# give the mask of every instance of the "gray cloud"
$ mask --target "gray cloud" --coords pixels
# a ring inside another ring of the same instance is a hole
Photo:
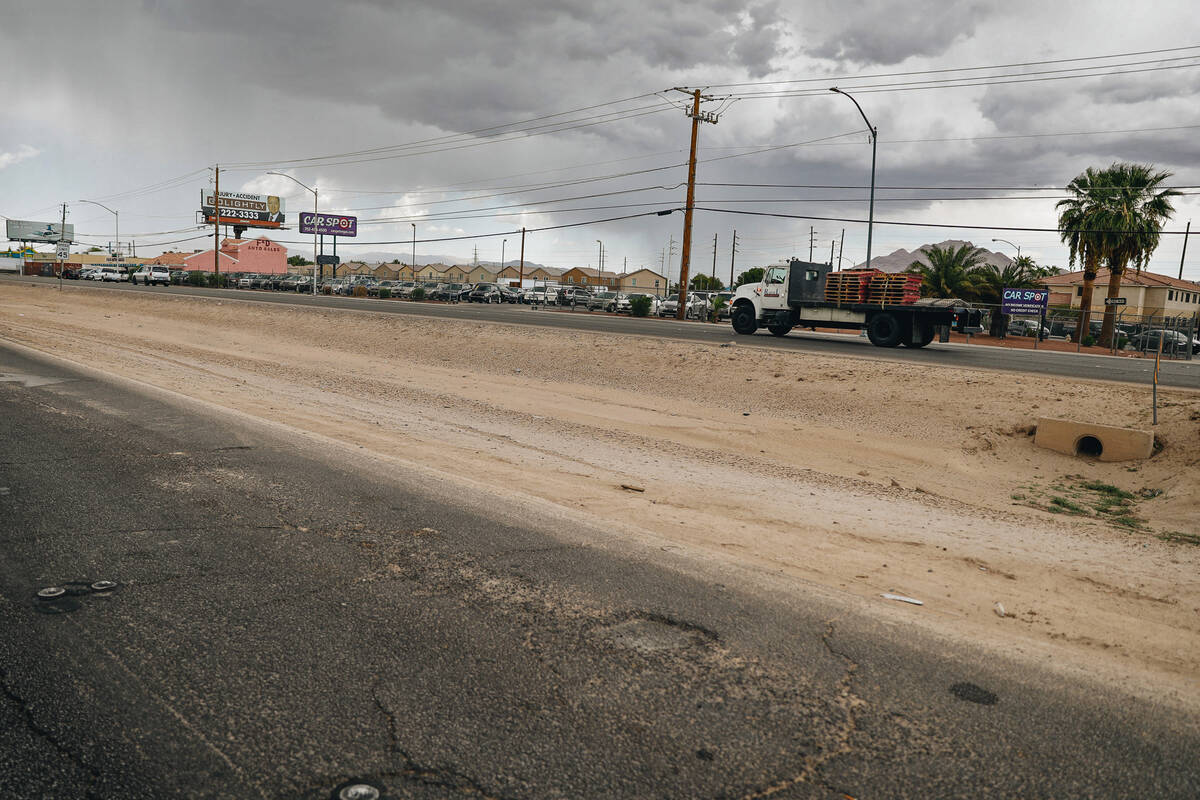
[[[803,26],[805,39],[813,43],[804,49],[812,56],[864,64],[892,65],[915,56],[938,56],[961,40],[972,36],[980,22],[991,14],[992,5],[981,0],[960,0],[950,3],[940,0],[913,0],[900,5],[884,0],[861,0],[854,3],[826,3],[815,16],[807,17]]]

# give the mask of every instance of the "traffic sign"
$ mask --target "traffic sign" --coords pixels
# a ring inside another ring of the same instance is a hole
[[[70,252],[70,243],[62,242],[56,246],[56,258],[59,260],[65,260],[69,258]]]
[[[1113,298],[1105,298],[1105,306],[1119,306],[1127,304],[1127,298],[1121,297],[1117,297]]]
[[[332,255],[318,255],[316,259],[317,264],[322,265],[332,265],[336,266],[340,261],[339,257]]]

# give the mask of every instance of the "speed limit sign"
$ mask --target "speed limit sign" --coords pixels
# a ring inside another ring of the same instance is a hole
[[[69,243],[64,242],[57,244],[56,251],[56,256],[58,260],[67,260],[70,254],[70,247]]]

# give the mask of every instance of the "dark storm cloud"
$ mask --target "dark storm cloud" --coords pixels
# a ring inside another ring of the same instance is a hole
[[[853,3],[841,2],[818,5],[817,12],[798,20],[804,39],[812,43],[803,48],[810,55],[865,64],[892,65],[914,56],[938,56],[961,40],[973,36],[980,21],[989,15],[994,6],[979,0],[948,2],[944,0],[911,0],[902,4],[879,0],[861,0]]]

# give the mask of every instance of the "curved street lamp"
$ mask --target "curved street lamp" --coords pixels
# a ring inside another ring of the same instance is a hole
[[[76,202],[87,203],[96,205],[115,215],[115,243],[113,255],[119,255],[120,251],[119,234],[119,212],[110,208],[103,204],[96,201],[86,200],[81,199]]]
[[[289,174],[269,170],[266,174],[282,176],[288,178],[299,185],[303,188],[313,193],[314,197],[314,217],[318,216],[318,190],[303,183]],[[314,259],[313,282],[313,295],[317,294],[318,271],[321,267],[318,263],[318,249],[316,227],[316,221],[314,218]],[[336,264],[334,270],[336,273]]]
[[[866,268],[871,269],[871,258],[873,223],[873,212],[875,185],[877,130],[871,123],[854,97],[836,87],[831,87],[830,91],[847,97],[852,101],[867,125],[871,136],[872,148],[871,182],[870,191],[867,251]]]
[[[1021,246],[1014,243],[1005,239],[993,238],[990,240],[994,243],[998,242],[1002,242],[1008,244],[1016,249],[1017,253],[1017,258],[1020,259],[1021,255]]]

